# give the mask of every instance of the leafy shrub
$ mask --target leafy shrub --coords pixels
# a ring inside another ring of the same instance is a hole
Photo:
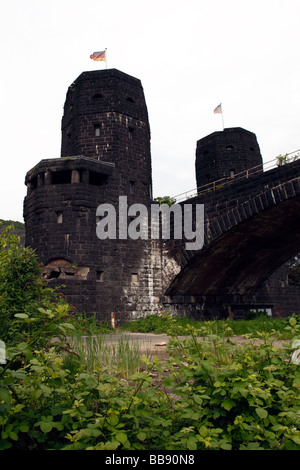
[[[9,347],[25,342],[40,347],[52,340],[55,335],[59,337],[66,334],[68,329],[75,328],[70,323],[66,323],[67,314],[71,309],[64,299],[52,289],[48,287],[41,274],[41,270],[36,255],[32,249],[21,246],[19,237],[12,233],[12,226],[7,226],[0,235],[0,337]]]
[[[1,292],[1,315],[7,322],[2,330],[9,340],[6,363],[0,365],[0,449],[33,450],[207,450],[276,450],[300,450],[299,413],[299,395],[300,381],[299,362],[300,328],[297,316],[290,317],[284,328],[293,340],[282,349],[275,348],[271,340],[271,333],[260,331],[255,335],[248,335],[249,343],[239,346],[230,341],[232,331],[227,322],[204,322],[200,325],[186,324],[167,316],[160,321],[167,322],[172,339],[169,347],[170,361],[162,366],[156,358],[152,361],[144,357],[144,369],[125,379],[109,372],[101,362],[95,362],[89,370],[84,359],[74,355],[76,362],[69,360],[75,353],[65,345],[65,357],[51,342],[52,336],[67,335],[74,327],[69,318],[69,305],[55,299],[41,284],[32,254],[13,245],[14,240],[8,237],[11,246],[2,244],[0,263],[1,278],[4,282]],[[22,301],[18,279],[9,272],[11,266],[17,266],[25,283],[30,280],[35,295],[31,295],[29,287]],[[20,261],[28,257],[30,269]],[[6,281],[6,275],[11,281],[11,287]],[[149,323],[159,321],[151,318]]]
[[[78,336],[82,335],[85,331],[89,334],[100,334],[111,333],[115,331],[113,327],[106,321],[100,322],[97,320],[96,315],[87,315],[83,313],[76,312],[76,322],[74,323],[75,329],[72,333],[72,336]]]
[[[0,370],[0,420],[1,434],[0,447],[14,449],[84,449],[107,450],[125,449],[186,450],[252,450],[256,449],[271,450],[279,449],[298,450],[300,443],[299,418],[299,392],[300,380],[299,365],[292,361],[293,348],[300,345],[299,339],[284,349],[276,349],[266,334],[257,336],[261,341],[259,347],[252,339],[247,345],[237,346],[210,332],[206,324],[202,331],[188,325],[186,337],[174,335],[170,345],[171,358],[163,370],[157,359],[151,362],[144,357],[145,371],[136,373],[125,380],[109,373],[98,363],[93,370],[88,371],[83,362],[77,364],[76,373],[70,374],[63,364],[63,359],[54,349],[34,351],[27,345],[19,345],[19,349],[27,359],[27,364],[16,370],[9,369],[9,364]],[[289,322],[297,337],[297,320]],[[154,383],[153,374],[154,370],[158,374]]]
[[[292,346],[277,350],[271,342],[268,334],[258,334],[256,339],[260,339],[260,345],[254,344],[254,339],[245,345],[238,347],[212,333],[199,342],[199,330],[189,327],[190,339],[174,339],[170,346],[174,349],[177,368],[172,377],[165,380],[165,386],[171,386],[178,398],[173,413],[186,418],[186,444],[189,449],[231,449],[235,450],[272,449],[299,449],[300,441],[299,393],[300,383],[299,365],[291,360],[293,350]],[[182,446],[182,429],[178,428],[171,439],[176,449]],[[299,333],[295,319],[291,319],[290,326],[296,335]]]
[[[171,324],[173,329],[176,327],[183,327],[182,334],[187,334],[187,325],[191,325],[201,330],[206,326],[212,332],[221,336],[243,335],[258,331],[265,331],[281,337],[285,334],[285,338],[289,338],[288,330],[285,330],[288,319],[284,318],[274,318],[262,315],[252,319],[229,320],[231,319],[208,321],[199,321],[186,317],[172,317],[169,312],[164,312],[160,315],[149,315],[143,318],[125,323],[120,330],[145,333],[149,332],[158,334],[169,333]]]
[[[252,310],[245,312],[245,319],[247,320],[261,318],[267,318],[268,316],[266,312],[265,311],[261,311],[255,312],[257,311],[250,311]]]
[[[156,196],[155,201],[159,202],[160,205],[166,205],[171,206],[175,204],[176,204],[176,199],[169,196],[165,196],[161,197],[157,197]]]

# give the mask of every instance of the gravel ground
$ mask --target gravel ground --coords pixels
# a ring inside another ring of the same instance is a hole
[[[142,333],[135,333],[127,332],[125,333],[118,333],[106,335],[103,336],[104,341],[110,342],[112,344],[116,343],[121,337],[130,343],[137,342],[139,345],[142,353],[150,353],[159,357],[167,355],[167,349],[166,347],[169,342],[171,338],[164,334]],[[249,340],[241,336],[234,336],[229,338],[230,341],[237,344],[244,344],[249,341]],[[289,340],[274,340],[273,345],[278,348],[281,348],[289,345]],[[253,344],[259,344],[263,342],[263,340],[255,340]]]

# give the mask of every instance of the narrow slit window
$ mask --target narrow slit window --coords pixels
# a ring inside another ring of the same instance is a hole
[[[97,282],[104,282],[104,272],[100,270],[99,270],[97,271],[96,272],[96,278]]]
[[[95,137],[99,137],[100,135],[100,125],[95,125],[94,127],[94,131]]]
[[[63,214],[60,210],[59,212],[56,212],[56,219],[58,224],[64,223],[63,222]]]
[[[138,273],[132,273],[131,276],[131,282],[135,284],[137,284],[139,280],[139,278]]]
[[[135,194],[135,183],[134,181],[130,181],[130,193],[131,195]]]
[[[128,129],[128,136],[129,140],[133,140],[134,138],[134,128],[130,127]]]
[[[233,178],[234,178],[235,172],[232,168],[230,171],[230,177]]]

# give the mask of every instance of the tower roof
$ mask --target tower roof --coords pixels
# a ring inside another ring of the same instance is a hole
[[[223,139],[221,138],[226,139],[235,134],[252,136],[256,137],[254,133],[241,127],[232,127],[228,128],[224,128],[224,130],[220,131],[216,131],[198,140],[198,142],[206,141],[212,139],[218,138]]]

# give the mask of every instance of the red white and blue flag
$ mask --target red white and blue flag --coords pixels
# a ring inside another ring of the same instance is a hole
[[[214,113],[222,113],[222,104],[220,104],[214,109]]]

